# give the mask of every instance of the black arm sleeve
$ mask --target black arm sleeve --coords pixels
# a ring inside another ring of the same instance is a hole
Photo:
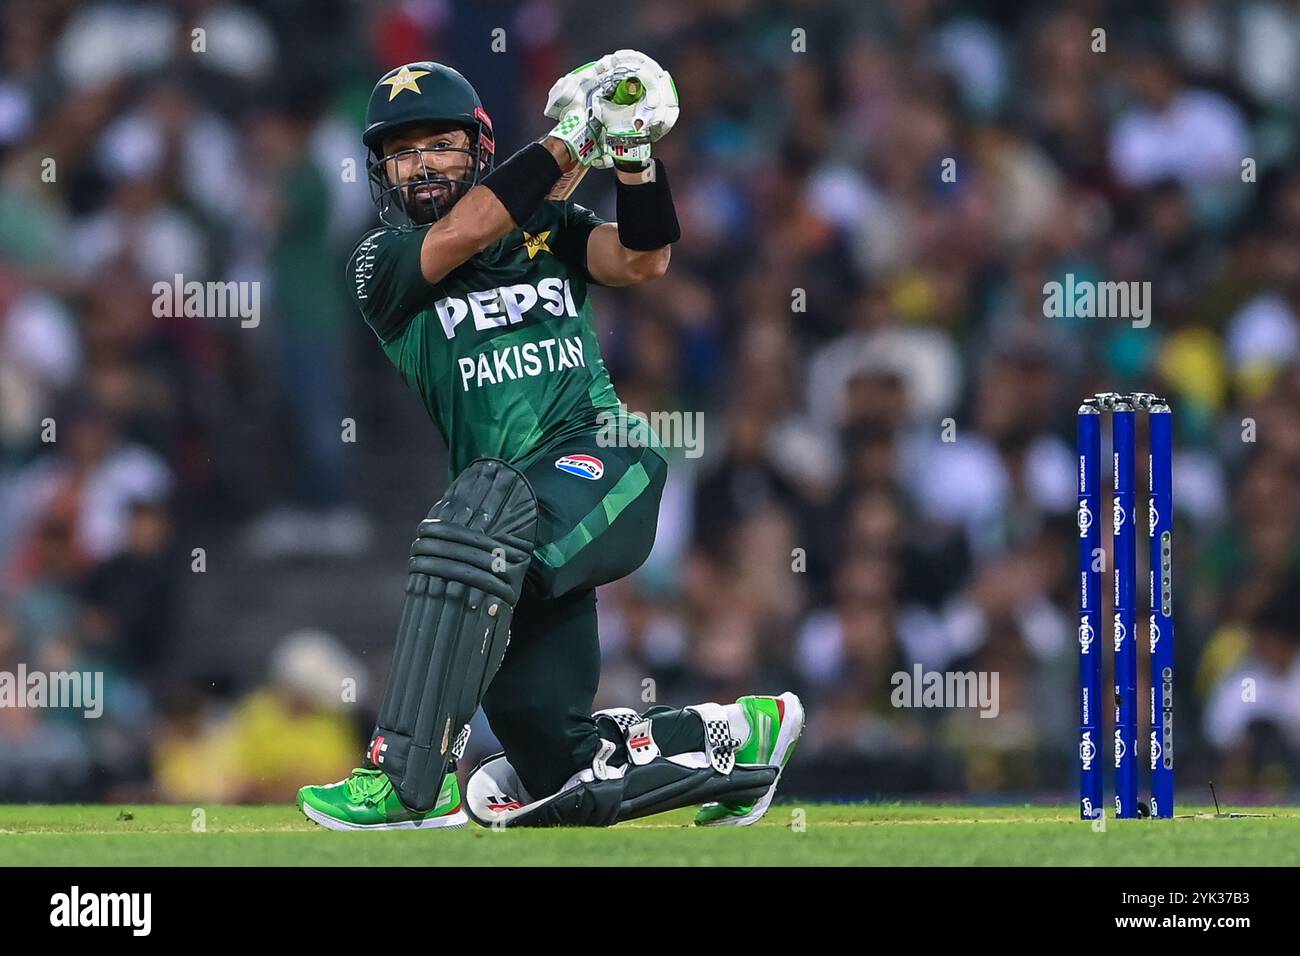
[[[619,180],[617,184],[617,216],[620,242],[625,248],[637,251],[649,251],[661,248],[680,239],[680,230],[665,168],[661,160],[655,159],[655,178],[651,182],[634,185],[628,185]]]
[[[493,192],[517,226],[526,223],[560,177],[563,171],[548,149],[539,143],[533,143],[516,153],[483,180],[482,185]]]

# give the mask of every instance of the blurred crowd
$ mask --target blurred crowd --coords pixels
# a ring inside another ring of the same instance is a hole
[[[351,673],[387,671],[321,631],[242,636],[276,648],[271,665],[229,681],[176,683],[175,635],[201,581],[186,539],[235,540],[272,590],[291,583],[277,572],[309,527],[316,558],[400,567],[406,540],[379,541],[356,477],[374,448],[339,441],[339,422],[390,376],[341,283],[346,255],[373,220],[358,132],[366,95],[382,70],[427,57],[455,65],[478,87],[506,153],[547,129],[539,108],[557,75],[616,47],[640,47],[673,71],[683,104],[680,124],[655,148],[670,169],[683,233],[668,276],[647,287],[595,294],[606,363],[631,410],[703,412],[704,455],[674,459],[654,555],[637,575],[602,590],[603,706],[690,702],[796,689],[811,720],[789,785],[814,796],[1066,794],[1073,786],[1076,691],[1074,413],[1082,396],[1112,389],[1162,392],[1174,406],[1179,760],[1185,782],[1204,772],[1239,794],[1268,800],[1300,785],[1300,10],[1293,0],[1166,0],[1136,14],[1127,3],[904,0],[646,0],[607,18],[578,0],[261,0],[8,0],[0,22],[0,667],[104,670],[110,698],[102,719],[0,707],[0,799],[150,794],[163,799],[286,799],[297,784],[347,771],[376,701],[331,693]],[[1000,714],[893,707],[891,675],[923,669],[997,672]],[[177,277],[261,283],[261,323],[156,315],[154,285]],[[1075,280],[1150,282],[1152,321],[1046,316],[1044,283]],[[577,198],[613,219],[609,177],[591,176]],[[397,625],[385,609],[373,624],[383,644]]]

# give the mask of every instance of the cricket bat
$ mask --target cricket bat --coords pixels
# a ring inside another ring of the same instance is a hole
[[[547,198],[551,200],[565,200],[575,191],[590,167],[579,163],[562,175],[549,192]]]

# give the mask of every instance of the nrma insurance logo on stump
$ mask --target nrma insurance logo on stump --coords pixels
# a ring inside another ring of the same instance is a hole
[[[1083,615],[1080,621],[1078,633],[1081,654],[1089,654],[1095,637],[1095,632],[1092,626],[1088,615]]]
[[[1079,753],[1082,770],[1091,770],[1093,761],[1095,759],[1097,752],[1096,744],[1093,740],[1091,731],[1085,731],[1082,735],[1079,749]]]

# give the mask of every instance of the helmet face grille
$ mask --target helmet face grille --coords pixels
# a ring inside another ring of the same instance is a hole
[[[437,149],[418,147],[396,150],[386,155],[379,155],[373,149],[367,168],[371,196],[378,209],[380,219],[384,224],[398,228],[411,228],[431,224],[447,214],[454,204],[494,168],[494,145],[489,128],[480,121],[477,128],[469,130],[474,143],[470,148],[442,147]],[[450,177],[437,172],[427,157],[432,154],[460,153],[470,156],[470,170],[466,177]],[[397,181],[397,170],[404,166],[419,170],[404,182]],[[446,187],[440,196],[432,195],[436,186]]]
[[[427,225],[446,215],[454,204],[493,169],[495,149],[492,122],[473,86],[458,71],[446,65],[427,60],[408,63],[386,73],[374,86],[367,104],[362,142],[368,148],[367,172],[372,196],[384,224],[400,228]],[[384,155],[384,145],[395,134],[425,127],[435,130],[460,129],[469,135],[468,148],[401,148]],[[448,157],[433,162],[427,152],[460,152],[469,156],[468,170],[452,178],[438,171]]]

